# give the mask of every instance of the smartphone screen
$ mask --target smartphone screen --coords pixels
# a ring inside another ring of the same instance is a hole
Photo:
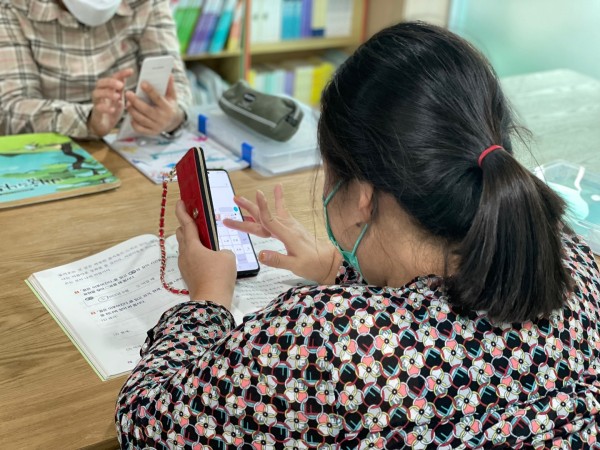
[[[259,268],[259,264],[249,236],[247,233],[242,232],[225,227],[222,222],[223,219],[228,218],[240,221],[244,219],[239,208],[234,202],[234,193],[232,185],[227,172],[224,170],[208,170],[208,177],[217,228],[217,232],[220,249],[228,249],[234,252],[236,257],[238,277],[250,276],[258,274]]]

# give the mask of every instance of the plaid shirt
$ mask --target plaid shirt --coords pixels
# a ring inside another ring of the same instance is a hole
[[[145,57],[171,54],[176,60],[174,75],[179,104],[184,111],[188,110],[191,94],[179,52],[179,48],[168,0],[123,0],[114,17],[103,25],[92,27],[81,24],[67,11],[62,9],[55,0],[0,0],[0,135],[52,131],[78,138],[92,138],[87,128],[87,120],[93,106],[91,96],[97,80],[123,69],[132,68],[135,74],[126,80],[126,89],[135,89],[141,63]]]

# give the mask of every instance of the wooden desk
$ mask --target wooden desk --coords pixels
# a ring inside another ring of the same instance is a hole
[[[67,263],[98,252],[134,236],[147,233],[157,234],[161,187],[153,184],[113,151],[98,142],[84,145],[94,156],[123,181],[121,187],[112,191],[53,202],[0,211],[0,226],[3,262],[0,277],[1,294],[0,311],[0,448],[18,448],[69,449],[90,446],[94,448],[118,448],[113,416],[117,394],[126,376],[103,383],[23,281],[32,273]],[[319,213],[313,216],[312,189],[317,186],[316,211],[320,211],[321,181],[315,182],[315,170],[277,178],[264,178],[251,170],[230,173],[237,193],[253,199],[255,189],[260,188],[269,197],[276,182],[282,181],[288,206],[306,226],[323,234]],[[172,234],[177,226],[174,214],[175,201],[178,197],[178,186],[174,182],[170,187],[167,209],[166,233]]]
[[[124,160],[100,143],[86,145],[92,154],[122,180],[122,186],[114,191],[9,210],[0,211],[0,239],[3,261],[0,279],[2,290],[0,308],[0,448],[19,448],[68,449],[89,446],[93,448],[117,448],[113,417],[116,396],[126,377],[102,382],[23,281],[32,273],[80,259],[140,234],[157,232],[161,187],[151,183]],[[600,83],[581,78],[579,87],[573,74],[552,73],[546,76],[533,75],[505,80],[507,92],[537,139],[534,151],[541,163],[560,157],[591,165],[600,173],[600,153],[597,149],[600,118]],[[281,181],[284,185],[288,206],[302,223],[322,236],[321,215],[321,181],[315,182],[315,173],[310,171],[278,178],[264,178],[248,170],[231,174],[237,193],[252,198],[255,188],[260,188],[269,196],[275,183]],[[178,194],[177,184],[172,184],[170,191],[166,232],[173,233],[176,227],[173,206]],[[555,110],[552,104],[552,92],[565,99]],[[312,187],[318,191],[313,209]]]

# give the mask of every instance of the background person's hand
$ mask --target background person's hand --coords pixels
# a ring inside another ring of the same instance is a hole
[[[188,288],[191,300],[209,300],[224,306],[229,309],[231,305],[237,273],[235,256],[230,250],[225,250],[216,252],[205,247],[200,241],[196,224],[186,211],[184,203],[179,199],[176,208],[176,215],[181,226],[176,231],[176,235],[179,246],[179,253],[178,264],[183,278]]]
[[[286,269],[291,271],[298,276],[323,284],[332,284],[342,261],[341,256],[329,241],[318,240],[301,224],[290,214],[285,205],[282,186],[278,184],[274,188],[275,208],[275,216],[271,213],[264,193],[257,191],[256,198],[256,204],[242,197],[235,197],[235,203],[241,208],[245,210],[252,219],[241,222],[230,219],[224,219],[223,224],[230,228],[249,233],[262,237],[275,237],[283,243],[288,255],[266,250],[260,252],[259,257],[260,262],[273,267]]]
[[[131,122],[133,129],[139,133],[152,136],[160,134],[162,132],[169,132],[175,129],[182,123],[185,118],[185,114],[179,107],[177,101],[177,95],[172,74],[169,79],[165,96],[161,96],[149,83],[145,82],[141,84],[142,90],[146,93],[153,104],[150,105],[130,91],[126,93],[126,108],[131,117]]]
[[[124,69],[114,74],[110,77],[102,78],[98,80],[92,93],[93,108],[88,120],[88,130],[93,134],[99,137],[102,137],[109,133],[114,128],[121,117],[124,109],[123,100],[123,90],[125,86],[125,79],[133,74],[133,69]]]

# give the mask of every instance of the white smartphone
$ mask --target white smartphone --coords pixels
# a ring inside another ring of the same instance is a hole
[[[253,276],[258,273],[260,268],[249,234],[228,228],[223,225],[222,220],[226,218],[241,221],[243,217],[239,207],[234,202],[234,191],[229,177],[227,171],[223,170],[208,170],[208,179],[214,211],[220,249],[229,249],[235,254],[237,267],[237,277],[244,277]]]
[[[174,64],[174,58],[170,55],[163,55],[165,56],[149,57],[144,60],[141,67],[135,94],[148,104],[153,104],[146,93],[142,90],[141,85],[144,81],[148,83],[163,97],[166,93],[168,83]],[[140,136],[131,126],[131,117],[127,114],[124,119],[118,134],[117,139],[118,140]]]

